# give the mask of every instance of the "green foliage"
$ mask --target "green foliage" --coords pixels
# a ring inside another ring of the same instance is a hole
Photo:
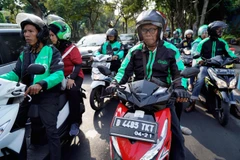
[[[0,13],[0,23],[5,23],[6,22],[5,18],[1,12]]]

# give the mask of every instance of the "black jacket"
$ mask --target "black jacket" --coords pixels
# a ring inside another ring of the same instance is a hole
[[[144,76],[143,59],[143,54],[146,54],[146,75],[147,79],[151,79],[153,77],[160,79],[163,82],[170,84],[172,80],[176,79],[176,78],[180,77],[180,71],[184,69],[184,65],[180,57],[180,54],[177,48],[172,44],[168,42],[164,41],[160,41],[158,44],[157,49],[153,52],[148,50],[143,43],[136,45],[132,48],[131,48],[129,52],[125,58],[116,76],[115,75],[115,80],[120,84],[124,84],[128,81],[129,77],[133,75],[134,72],[135,76],[135,80],[140,80],[144,79],[145,75]],[[180,78],[178,82],[177,80],[175,84],[174,83],[175,88],[182,87],[186,87],[186,79],[183,80],[183,82]]]

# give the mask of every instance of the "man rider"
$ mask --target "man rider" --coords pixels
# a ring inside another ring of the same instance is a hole
[[[41,18],[31,14],[21,14],[21,13],[17,15],[17,19],[23,15],[24,17],[20,22],[23,37],[27,44],[25,48],[20,55],[19,59],[17,61],[15,68],[10,72],[0,76],[0,78],[15,81],[20,81],[27,86],[26,95],[28,94],[32,96],[32,101],[28,102],[27,98],[22,102],[13,128],[16,129],[25,127],[25,124],[28,117],[28,112],[29,108],[32,104],[36,105],[37,103],[39,117],[45,128],[48,139],[51,160],[61,160],[61,150],[60,141],[57,128],[57,118],[59,111],[58,105],[59,97],[61,86],[61,82],[64,76],[63,71],[63,64],[60,52],[56,48],[46,45],[49,36],[49,32],[48,28]],[[27,70],[28,66],[35,63],[43,65],[46,70],[44,74],[38,75],[31,75],[27,74]]]
[[[200,66],[200,72],[198,75],[196,83],[193,89],[192,95],[191,98],[191,102],[188,108],[186,108],[186,112],[190,112],[194,110],[195,110],[195,104],[198,99],[201,89],[204,84],[204,77],[208,75],[207,70],[207,66],[201,66],[204,62],[201,57],[205,58],[205,59],[209,59],[215,56],[220,55],[224,55],[230,57],[236,57],[236,55],[230,50],[228,45],[226,41],[221,38],[221,37],[223,33],[223,29],[227,27],[227,23],[220,21],[214,21],[208,25],[208,29],[207,30],[210,37],[206,38],[199,43],[196,52],[196,54],[200,54],[200,56],[201,56],[197,61],[197,62]]]
[[[124,54],[124,46],[117,40],[118,38],[118,31],[114,28],[109,28],[106,33],[106,37],[107,41],[103,43],[99,49],[95,54],[95,56],[97,56],[101,54],[108,55],[112,55],[112,59],[110,69],[112,71],[117,72],[121,64],[121,59],[123,58]]]
[[[166,84],[170,84],[172,80],[180,77],[180,71],[184,69],[184,65],[180,58],[180,54],[178,50],[175,46],[168,42],[162,40],[163,27],[165,23],[165,20],[159,12],[155,10],[148,10],[142,12],[138,17],[136,21],[136,26],[139,38],[141,42],[133,47],[128,53],[118,71],[118,72],[110,86],[106,88],[106,92],[112,93],[116,89],[116,85],[123,84],[127,82],[130,76],[134,73],[135,75],[135,80],[141,80],[145,78],[151,81],[152,77],[157,78]],[[171,123],[172,123],[171,127],[173,135],[172,136],[172,145],[170,154],[170,158],[176,160],[185,160],[184,145],[184,140],[180,128],[180,124],[177,116],[175,110],[174,105],[169,105],[171,112],[172,119]],[[174,83],[174,87],[177,94],[178,95],[177,102],[185,102],[188,98],[188,94],[184,88],[186,87],[186,83],[185,79],[180,79]],[[143,64],[143,56],[146,56],[146,64],[148,65]],[[146,73],[143,71],[146,70]]]

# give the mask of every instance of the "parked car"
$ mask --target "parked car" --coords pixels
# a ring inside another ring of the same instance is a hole
[[[138,41],[138,38],[136,34],[132,33],[128,33],[126,34],[121,34],[119,35],[121,42],[124,46],[124,55],[126,55],[129,49],[133,47]]]
[[[21,34],[20,36],[21,31],[20,27],[16,24],[0,23],[0,49],[1,47],[0,56],[0,75],[8,72],[12,70],[15,66],[16,61],[18,58],[25,44],[25,42],[21,36]]]
[[[91,56],[93,56],[93,55],[100,47],[106,40],[106,35],[105,33],[103,34],[92,34],[82,37],[77,44],[76,44],[82,56],[82,65],[83,69],[91,69],[91,64],[93,63],[89,61]]]

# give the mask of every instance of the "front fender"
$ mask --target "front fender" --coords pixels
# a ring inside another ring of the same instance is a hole
[[[18,153],[20,152],[24,136],[25,132],[25,128],[20,129],[13,132],[10,132],[17,116],[19,108],[19,104],[11,104],[13,105],[8,105],[0,106],[0,126],[7,124],[4,129],[4,130],[0,135],[0,148],[1,150],[3,148],[7,148],[12,150]],[[4,154],[0,151],[0,157],[4,156],[2,155]]]
[[[232,104],[236,104],[236,103],[235,99],[231,90],[230,92],[224,91],[220,91],[221,98],[222,98],[224,102]]]
[[[94,81],[90,84],[92,85],[90,86],[92,89],[97,87],[98,86],[103,85],[101,86],[105,86],[105,82],[103,81]]]

